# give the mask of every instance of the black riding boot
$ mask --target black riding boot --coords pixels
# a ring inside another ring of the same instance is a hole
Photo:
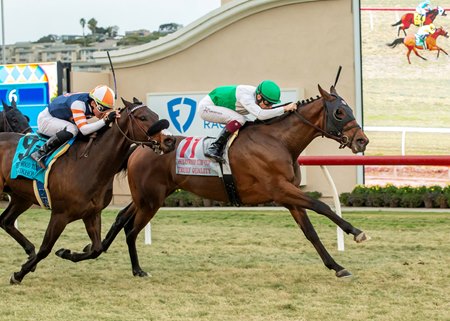
[[[31,154],[30,157],[36,161],[42,168],[46,169],[45,161],[46,157],[51,154],[51,153],[73,137],[73,134],[65,130],[59,132],[54,136],[50,137],[46,143],[40,147],[40,149]]]
[[[206,156],[215,160],[218,162],[223,163],[224,159],[222,158],[223,152],[224,147],[229,137],[232,133],[225,128],[224,128],[217,139],[213,142],[205,152],[205,156]]]

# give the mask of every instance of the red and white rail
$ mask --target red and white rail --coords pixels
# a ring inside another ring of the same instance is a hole
[[[335,207],[335,212],[342,217],[341,206],[337,189],[333,180],[326,166],[359,165],[414,165],[443,166],[450,166],[450,156],[434,155],[422,155],[400,156],[367,156],[358,155],[354,156],[302,156],[298,158],[299,165],[316,165],[320,166],[332,189],[333,200]],[[337,242],[339,251],[344,251],[344,246],[343,231],[337,226]]]

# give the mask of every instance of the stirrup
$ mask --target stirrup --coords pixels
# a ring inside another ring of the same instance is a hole
[[[47,155],[45,154],[41,155],[38,150],[30,155],[30,157],[38,163],[41,168],[45,169],[46,167],[45,163],[45,159]]]
[[[204,152],[206,153],[204,153],[206,157],[211,158],[216,161],[220,163],[224,163],[224,160],[222,156],[214,154],[212,154],[207,151]]]

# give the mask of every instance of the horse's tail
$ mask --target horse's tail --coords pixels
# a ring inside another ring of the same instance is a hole
[[[394,48],[399,44],[403,43],[404,39],[405,38],[399,38],[395,39],[392,43],[389,44],[388,42],[386,45],[392,48]]]
[[[402,24],[402,20],[400,19],[399,21],[394,24],[390,25],[393,26],[397,26],[401,24]]]
[[[134,151],[135,151],[138,146],[139,145],[132,145],[127,152],[124,160],[117,172],[118,173],[124,172],[122,173],[125,174],[127,170],[127,166],[129,158]]]

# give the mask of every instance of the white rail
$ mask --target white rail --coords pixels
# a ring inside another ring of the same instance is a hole
[[[414,133],[450,133],[450,128],[437,128],[415,127],[394,127],[372,126],[364,126],[364,131],[367,132],[399,132],[402,134],[401,143],[401,155],[403,156],[405,155],[406,135],[407,132]]]

